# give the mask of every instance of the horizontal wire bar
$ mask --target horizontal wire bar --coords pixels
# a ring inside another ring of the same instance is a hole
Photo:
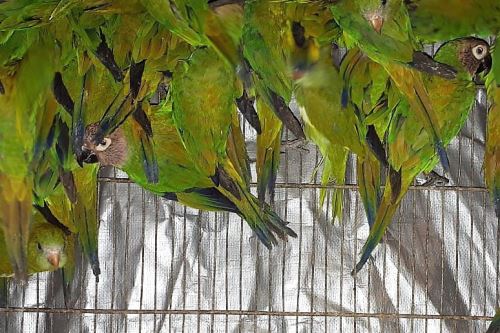
[[[199,309],[188,310],[180,309],[117,309],[85,309],[75,308],[71,309],[63,308],[44,308],[40,307],[34,308],[12,307],[0,308],[0,313],[12,313],[35,312],[52,313],[73,314],[91,314],[124,315],[122,314],[136,315],[140,314],[145,315],[163,314],[180,315],[217,315],[240,316],[264,316],[287,317],[339,317],[362,318],[395,319],[432,319],[455,320],[477,320],[490,321],[494,318],[490,316],[456,315],[434,315],[395,313],[386,313],[340,312],[336,311],[318,312],[282,311],[235,310]]]
[[[276,183],[276,188],[297,188],[305,189],[309,188],[314,189],[349,189],[356,190],[360,187],[356,184],[332,184],[324,185],[320,184],[302,183]],[[469,186],[423,186],[410,186],[410,190],[425,191],[429,190],[432,191],[437,191],[482,192],[486,192],[489,190],[485,187]],[[100,176],[99,181],[105,183],[134,183],[133,181],[127,178],[101,177]],[[249,184],[252,187],[256,187],[257,183],[253,182]],[[386,186],[380,186],[383,188]]]

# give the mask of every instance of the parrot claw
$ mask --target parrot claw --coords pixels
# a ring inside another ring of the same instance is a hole
[[[305,153],[309,153],[310,151],[307,147],[308,142],[304,139],[300,138],[296,139],[295,139],[282,142],[282,146],[286,149],[295,149]]]
[[[436,171],[431,171],[430,173],[426,175],[426,181],[420,186],[435,186],[440,187],[445,186],[449,184],[449,180],[447,177],[439,175]]]

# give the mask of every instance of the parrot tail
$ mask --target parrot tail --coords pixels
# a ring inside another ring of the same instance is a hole
[[[378,208],[376,217],[362,251],[361,257],[353,270],[351,274],[354,275],[360,271],[371,256],[372,253],[375,248],[380,242],[386,230],[392,221],[393,216],[394,216],[401,201],[408,189],[411,182],[404,185],[404,188],[401,187],[401,180],[397,181],[397,184],[393,184],[395,178],[398,173],[392,172],[396,175],[389,176],[386,182],[386,185],[382,199]],[[394,191],[398,193],[396,199]]]
[[[291,228],[287,227],[288,222],[283,221],[266,203],[260,203],[259,200],[247,191],[242,191],[243,197],[236,205],[239,206],[240,213],[239,215],[244,218],[262,243],[269,249],[278,244],[276,237],[277,235],[281,240],[286,241],[288,236],[297,237],[297,235]]]
[[[66,248],[68,259],[65,265],[61,270],[63,285],[63,293],[65,305],[68,309],[73,305],[72,302],[72,285],[74,278],[76,269],[75,262],[76,258],[75,257],[75,251],[76,237],[74,234],[68,235]]]
[[[32,208],[32,201],[31,196],[26,196],[21,200],[5,200],[1,194],[0,196],[0,207],[2,207],[2,225],[5,237],[5,241],[9,258],[13,268],[16,278],[24,281],[27,277],[26,273],[27,263],[27,245],[29,237]]]
[[[288,223],[284,221],[272,210],[270,206],[265,203],[261,203],[256,197],[252,195],[242,179],[237,173],[230,161],[226,160],[223,168],[219,167],[218,173],[220,181],[220,185],[218,189],[223,195],[232,201],[239,211],[239,215],[244,219],[256,234],[260,241],[269,249],[278,244],[276,236],[285,242],[288,236],[295,237],[297,236],[295,232],[287,226]]]
[[[257,186],[258,196],[259,200],[263,203],[265,203],[266,193],[269,193],[269,197],[272,202],[274,198],[275,183],[276,183],[278,168],[279,168],[280,154],[281,137],[279,135],[274,141],[273,147],[267,147],[263,155],[262,161],[259,160],[257,166],[258,182]]]
[[[220,210],[239,214],[240,212],[233,202],[231,201],[218,190],[215,188],[194,188],[178,193],[165,193],[161,196],[168,200],[179,202],[187,206],[202,210],[215,211],[220,211]]]
[[[496,313],[486,333],[500,333],[500,309],[499,307],[496,311]]]
[[[357,169],[357,179],[359,186],[359,191],[364,207],[370,229],[372,229],[375,222],[376,214],[381,198],[381,175],[380,164],[379,162],[368,157],[362,158],[358,156]]]

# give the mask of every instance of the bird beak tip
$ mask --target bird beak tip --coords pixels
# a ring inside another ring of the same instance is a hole
[[[380,34],[384,23],[383,18],[379,16],[377,16],[370,19],[370,23],[373,29],[379,34]]]
[[[59,268],[60,258],[60,254],[57,252],[51,252],[51,253],[47,255],[47,259],[51,265],[55,268]]]

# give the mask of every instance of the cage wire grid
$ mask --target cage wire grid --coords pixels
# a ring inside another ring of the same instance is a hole
[[[235,214],[198,211],[152,195],[130,182],[124,174],[114,169],[103,169],[99,181],[99,211],[100,215],[99,252],[102,273],[98,284],[80,253],[69,305],[64,303],[60,273],[43,273],[32,276],[26,284],[8,283],[8,305],[0,310],[0,332],[172,332],[176,331],[217,332],[309,332],[485,332],[496,306],[500,305],[500,228],[483,181],[482,166],[485,133],[486,101],[484,90],[480,88],[477,103],[460,135],[447,149],[452,167],[450,183],[444,186],[421,186],[422,178],[410,189],[382,242],[365,268],[356,277],[350,275],[369,231],[355,180],[355,161],[350,157],[346,185],[329,184],[325,187],[342,189],[344,196],[343,218],[332,224],[330,198],[319,209],[320,175],[311,176],[322,157],[312,144],[301,148],[285,143],[273,206],[298,234],[297,238],[281,243],[270,251],[260,244],[244,221]],[[255,133],[245,124],[243,128],[251,157],[255,155]],[[283,140],[287,142],[293,140],[285,132]],[[256,167],[252,162],[253,181]]]

